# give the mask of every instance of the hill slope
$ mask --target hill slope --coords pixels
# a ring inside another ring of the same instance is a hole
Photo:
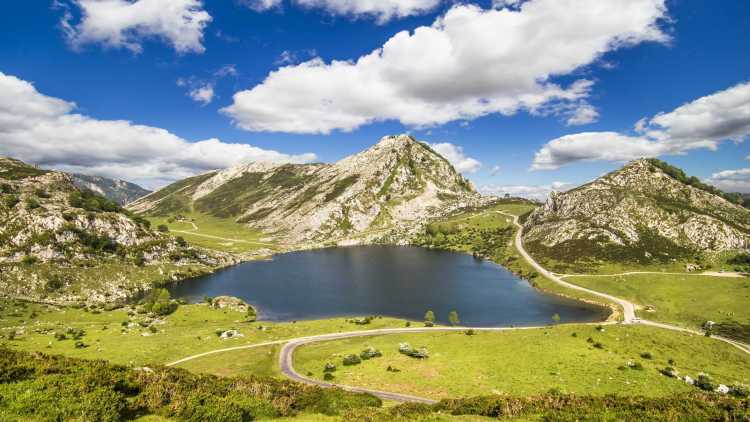
[[[60,172],[41,170],[14,159],[0,157],[0,296],[14,297],[61,302],[86,301],[100,302],[131,297],[139,291],[150,289],[153,282],[163,282],[184,277],[188,274],[178,274],[177,267],[195,265],[205,270],[214,265],[221,265],[223,258],[193,249],[184,243],[152,230],[148,221],[125,210],[112,201],[76,187],[70,175]]]
[[[562,262],[615,261],[645,264],[656,261],[663,262],[714,252],[746,249],[750,244],[750,211],[706,190],[689,185],[669,175],[663,169],[665,164],[655,160],[640,159],[629,163],[621,169],[608,174],[588,184],[561,194],[553,193],[547,202],[528,217],[525,224],[525,243],[536,256]]]
[[[178,182],[135,202],[129,206],[131,210],[153,216],[175,215],[184,212],[201,212],[217,217],[233,219],[261,230],[289,244],[306,245],[387,242],[405,242],[424,220],[483,200],[470,183],[454,170],[449,162],[426,145],[409,136],[386,136],[369,149],[332,164],[307,164],[303,165],[255,163],[204,174]]]
[[[121,180],[116,180],[98,176],[93,176],[81,174],[72,174],[73,183],[78,187],[82,189],[87,189],[114,201],[120,205],[125,205],[138,199],[152,192],[136,184]]]

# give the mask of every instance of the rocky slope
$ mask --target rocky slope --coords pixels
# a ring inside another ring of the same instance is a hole
[[[300,247],[307,245],[389,242],[398,243],[407,242],[427,219],[445,214],[458,208],[480,204],[485,201],[468,181],[455,171],[449,162],[426,145],[407,135],[385,137],[369,149],[332,164],[307,164],[303,165],[254,163],[205,174],[181,181],[132,203],[128,208],[136,212],[161,216],[195,211],[242,222],[268,233],[282,242]]]
[[[88,189],[121,205],[125,205],[138,199],[152,192],[136,184],[120,180],[111,179],[103,177],[80,174],[71,174],[73,182],[77,187],[84,189]]]
[[[150,289],[150,283],[178,278],[175,274],[165,274],[165,268],[157,269],[150,267],[165,264],[170,268],[193,265],[206,268],[224,264],[225,258],[193,249],[184,243],[151,230],[148,221],[133,215],[110,200],[78,188],[69,174],[38,169],[13,159],[0,157],[0,295],[52,301],[106,301],[110,298],[126,298],[141,290]],[[127,278],[126,274],[140,273],[139,277]],[[107,267],[107,271],[96,273],[99,267]]]
[[[525,243],[536,255],[569,262],[589,258],[647,263],[656,260],[664,261],[705,253],[747,249],[750,245],[750,211],[706,190],[697,188],[674,178],[661,168],[671,167],[655,160],[641,159],[629,163],[621,169],[608,174],[590,183],[562,194],[553,193],[547,202],[528,217],[525,223]]]

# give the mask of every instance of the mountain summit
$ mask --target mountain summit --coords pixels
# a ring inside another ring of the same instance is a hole
[[[408,135],[386,136],[369,149],[331,164],[286,164],[252,163],[198,176],[178,182],[137,201],[129,206],[132,210],[150,215],[166,215],[196,211],[224,218],[230,218],[262,230],[285,242],[294,244],[365,243],[384,241],[398,241],[417,229],[424,220],[482,200],[469,181],[459,174],[448,161],[425,144]]]
[[[655,159],[640,159],[629,163],[622,168],[585,185],[564,193],[552,194],[546,203],[527,218],[525,240],[529,248],[538,256],[551,258],[556,261],[569,261],[574,257],[602,260],[636,261],[647,263],[655,260],[664,261],[705,253],[746,249],[750,244],[750,211],[723,198],[718,190],[702,184],[694,178],[686,178],[681,170]]]

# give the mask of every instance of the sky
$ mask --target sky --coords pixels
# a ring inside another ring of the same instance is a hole
[[[153,189],[194,174],[251,161],[333,162],[369,147],[385,135],[407,133],[433,146],[485,194],[514,194],[543,200],[551,190],[563,190],[585,183],[638,157],[659,157],[725,190],[750,193],[750,149],[745,141],[750,135],[750,2],[739,0],[715,2],[677,0],[491,0],[461,2],[441,0],[36,0],[8,2],[0,21],[0,153],[43,166],[128,180]]]

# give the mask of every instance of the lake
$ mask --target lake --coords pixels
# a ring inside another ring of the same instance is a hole
[[[421,320],[428,309],[435,311],[438,323],[446,323],[450,310],[457,310],[462,326],[518,326],[548,324],[554,314],[559,314],[562,322],[591,322],[604,320],[610,312],[604,308],[540,292],[501,266],[464,254],[413,247],[381,246],[359,246],[297,252],[278,255],[271,260],[248,262],[202,277],[184,281],[168,287],[173,297],[181,297],[195,303],[204,297],[226,295],[238,297],[257,307],[260,320],[287,321],[349,316],[379,315]]]

